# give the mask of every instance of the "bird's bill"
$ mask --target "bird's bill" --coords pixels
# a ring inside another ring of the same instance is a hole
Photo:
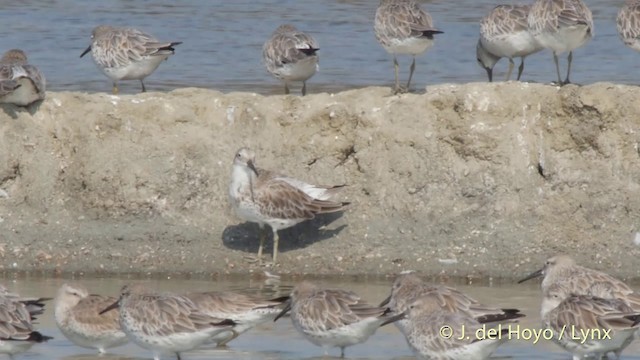
[[[253,165],[253,160],[252,162],[251,160],[247,162],[248,167],[257,175],[258,175],[258,172],[254,164]]]
[[[118,300],[101,311],[98,313],[101,315],[107,312],[117,308],[119,307],[119,300]]]
[[[274,322],[276,321],[283,316],[288,312],[291,310],[291,300],[289,300],[286,305],[280,313],[275,317]]]
[[[86,55],[90,50],[91,52],[91,45],[89,45],[80,56],[81,59],[84,55]]]
[[[524,278],[518,281],[518,284],[522,283],[528,280],[539,277],[543,275],[543,270],[545,269],[540,269],[530,274]]]
[[[384,306],[388,305],[391,299],[391,295],[390,295],[382,301],[378,306],[380,307],[384,307]]]

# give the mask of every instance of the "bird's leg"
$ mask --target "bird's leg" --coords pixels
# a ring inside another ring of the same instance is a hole
[[[514,67],[514,63],[512,58],[509,58],[509,66],[507,74],[506,79],[505,81],[509,81],[511,75]]]
[[[275,266],[277,262],[277,256],[278,250],[279,238],[278,233],[276,229],[273,229],[273,239],[274,237],[273,244],[273,265]]]
[[[407,93],[410,89],[410,85],[415,68],[415,57],[414,55],[410,69],[410,72],[406,88]]]
[[[345,356],[345,347],[341,347],[341,358],[344,358]]]
[[[302,96],[305,96],[306,94],[306,81],[303,81],[302,94]]]
[[[285,82],[285,94],[288,94],[286,95],[290,94],[290,89],[289,91],[288,83]]]
[[[179,353],[176,353],[177,360],[181,360],[181,357]]]
[[[140,80],[142,87],[142,92],[146,92],[146,88],[144,84],[142,79]]]
[[[558,57],[556,53],[557,52],[553,52],[554,61],[556,66],[558,81],[558,85],[562,85],[562,81],[559,68]]]
[[[521,58],[521,63],[518,69],[518,73],[517,80],[519,81],[521,77],[524,67],[524,57]]]
[[[259,232],[260,230],[259,239],[260,239],[258,253],[258,259],[260,266],[262,263],[262,256],[263,248],[266,236],[266,230],[261,224]]]
[[[236,338],[240,335],[239,333],[233,330],[231,330],[232,335],[226,339],[225,339],[217,344],[217,347],[224,347],[231,341]]]
[[[400,92],[399,77],[399,65],[396,57],[394,54],[394,64],[395,82],[395,87],[394,92],[396,93]]]
[[[114,95],[117,95],[119,91],[118,86],[117,88],[117,83],[115,82],[113,83],[113,87],[112,91]]]
[[[571,83],[570,82],[570,78],[569,80],[570,75],[572,60],[572,51],[570,51],[568,57],[568,65],[567,74],[565,79],[563,83],[563,85]]]

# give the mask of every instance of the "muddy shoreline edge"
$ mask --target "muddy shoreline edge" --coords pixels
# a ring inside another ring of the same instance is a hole
[[[190,88],[170,92],[117,96],[71,92],[48,92],[45,102],[26,110],[2,104],[0,114],[0,272],[7,274],[194,274],[218,276],[261,273],[262,269],[247,259],[257,252],[257,225],[244,223],[232,213],[226,197],[233,155],[240,146],[250,146],[256,151],[258,164],[310,182],[347,185],[340,198],[353,204],[342,216],[322,217],[281,232],[280,265],[271,271],[292,276],[305,274],[379,277],[410,269],[432,277],[515,279],[539,267],[547,256],[569,252],[578,262],[630,280],[640,279],[640,247],[633,243],[640,226],[640,88],[608,83],[566,87],[511,82],[430,85],[427,93],[390,96],[389,88],[370,87],[333,94],[311,94],[305,97],[228,93]]]

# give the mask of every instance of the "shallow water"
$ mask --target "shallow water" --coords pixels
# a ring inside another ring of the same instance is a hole
[[[80,59],[79,55],[89,44],[90,32],[95,25],[103,23],[139,27],[162,40],[183,41],[177,48],[177,53],[145,81],[149,90],[169,90],[179,87],[194,86],[229,91],[254,91],[260,93],[281,93],[283,87],[267,73],[261,63],[261,46],[274,29],[283,22],[290,22],[316,37],[320,45],[320,71],[309,83],[309,92],[330,91],[373,85],[390,85],[393,81],[392,59],[376,41],[373,32],[373,20],[378,0],[287,0],[231,1],[115,0],[106,2],[75,0],[24,0],[0,2],[0,51],[15,47],[24,48],[33,62],[45,72],[51,90],[69,90],[110,92],[110,81],[97,70],[89,56]],[[478,21],[499,2],[484,0],[422,1],[424,7],[432,14],[436,26],[446,33],[438,36],[435,46],[417,60],[414,88],[421,89],[427,85],[446,82],[461,83],[486,80],[486,73],[476,63],[475,49],[479,28]],[[627,47],[618,39],[615,27],[615,17],[624,0],[587,0],[595,19],[595,39],[575,52],[572,81],[583,84],[604,81],[640,84],[636,70],[640,55]],[[523,80],[548,83],[556,78],[551,52],[545,51],[528,57]],[[137,81],[126,81],[121,88],[122,92],[137,93],[141,88]],[[495,79],[502,79],[508,64],[504,59],[496,66]],[[408,76],[409,57],[400,60],[404,79]]]
[[[323,350],[306,341],[295,330],[287,317],[272,324],[266,324],[251,330],[230,343],[227,350],[206,349],[186,353],[181,357],[186,360],[223,359],[302,359],[321,358]],[[80,360],[151,359],[151,353],[131,344],[111,350],[112,355],[99,357],[91,350],[77,347],[68,341],[58,330],[53,319],[53,303],[48,303],[45,314],[39,317],[38,329],[46,335],[53,336],[54,340],[34,346],[30,352],[18,355],[18,359],[48,360],[53,359]],[[518,308],[527,315],[520,323],[522,328],[539,328],[539,286],[536,282],[531,284],[496,286],[455,286],[482,302],[506,308]],[[354,359],[412,359],[411,353],[403,337],[393,325],[381,328],[367,343],[347,348],[346,357]],[[238,279],[233,281],[210,281],[171,279],[167,280],[146,280],[149,286],[156,289],[175,292],[232,289],[254,289],[268,296],[274,294],[274,287],[261,282]],[[493,357],[504,359],[570,359],[569,355],[552,343],[543,340],[534,345],[532,341],[512,340],[499,348]],[[323,285],[353,290],[372,303],[378,303],[387,296],[390,289],[390,281],[328,281],[318,281]],[[26,296],[43,296],[54,297],[57,289],[66,279],[22,279],[2,281],[9,289]],[[78,281],[87,286],[91,292],[116,295],[121,287],[131,280],[121,279],[82,279]],[[640,340],[625,350],[624,359],[640,359]],[[280,286],[284,288],[295,283],[283,280]],[[330,355],[339,356],[339,349],[334,349]]]

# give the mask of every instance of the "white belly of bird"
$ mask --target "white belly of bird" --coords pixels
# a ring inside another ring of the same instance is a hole
[[[391,39],[387,45],[383,45],[386,51],[392,54],[400,54],[417,55],[423,53],[431,47],[433,46],[434,42],[433,40],[422,37],[420,38],[414,37],[403,39]]]
[[[28,78],[21,78],[16,80],[21,86],[9,94],[1,98],[0,99],[0,103],[9,103],[21,106],[26,106],[40,99],[38,92],[32,81]]]
[[[527,31],[520,31],[518,32],[493,38],[494,39],[486,39],[484,37],[481,41],[484,48],[492,54],[502,57],[510,58],[526,56],[542,49],[537,40]]]
[[[314,75],[319,69],[317,56],[312,56],[299,61],[294,63],[289,63],[275,69],[274,74],[277,77],[285,81],[305,81]]]
[[[414,352],[420,359],[439,360],[484,360],[489,358],[505,340],[504,338],[501,340],[496,339],[490,340],[485,340],[479,341],[460,347],[436,351],[430,351],[424,348],[419,349],[411,345]]]
[[[34,344],[34,342],[26,341],[10,341],[0,340],[0,354],[16,354],[24,352],[30,349]]]
[[[630,338],[634,336],[635,330],[631,329],[624,331],[619,331],[615,332],[611,331],[610,335],[610,339],[605,337],[604,335],[596,333],[584,335],[578,334],[579,330],[574,330],[574,334],[571,333],[568,326],[562,339],[558,339],[556,334],[553,339],[559,346],[575,355],[583,356],[588,355],[603,355],[608,352],[620,349]],[[584,342],[581,340],[567,340],[565,337],[573,336],[578,337],[584,337]]]
[[[308,340],[314,344],[325,348],[338,347],[345,347],[364,342],[379,328],[381,321],[376,318],[370,318],[349,325],[325,331],[319,331],[307,329],[302,329],[294,320],[294,326],[298,327],[298,330],[303,333]]]
[[[72,329],[67,326],[59,326],[59,328],[64,335],[75,344],[82,347],[89,348],[98,349],[102,352],[109,348],[123,345],[129,341],[126,336],[122,331],[100,332],[96,334],[93,329]]]
[[[558,32],[543,32],[536,35],[535,37],[543,47],[550,49],[558,54],[569,51],[571,51],[584,45],[587,41],[591,39],[591,33],[587,33],[588,27],[585,25],[575,25],[561,28]]]
[[[138,80],[143,79],[155,71],[162,61],[164,61],[169,55],[168,55],[149,56],[139,61],[133,62],[133,61],[123,66],[113,67],[102,67],[97,65],[100,70],[113,81],[120,80]]]

